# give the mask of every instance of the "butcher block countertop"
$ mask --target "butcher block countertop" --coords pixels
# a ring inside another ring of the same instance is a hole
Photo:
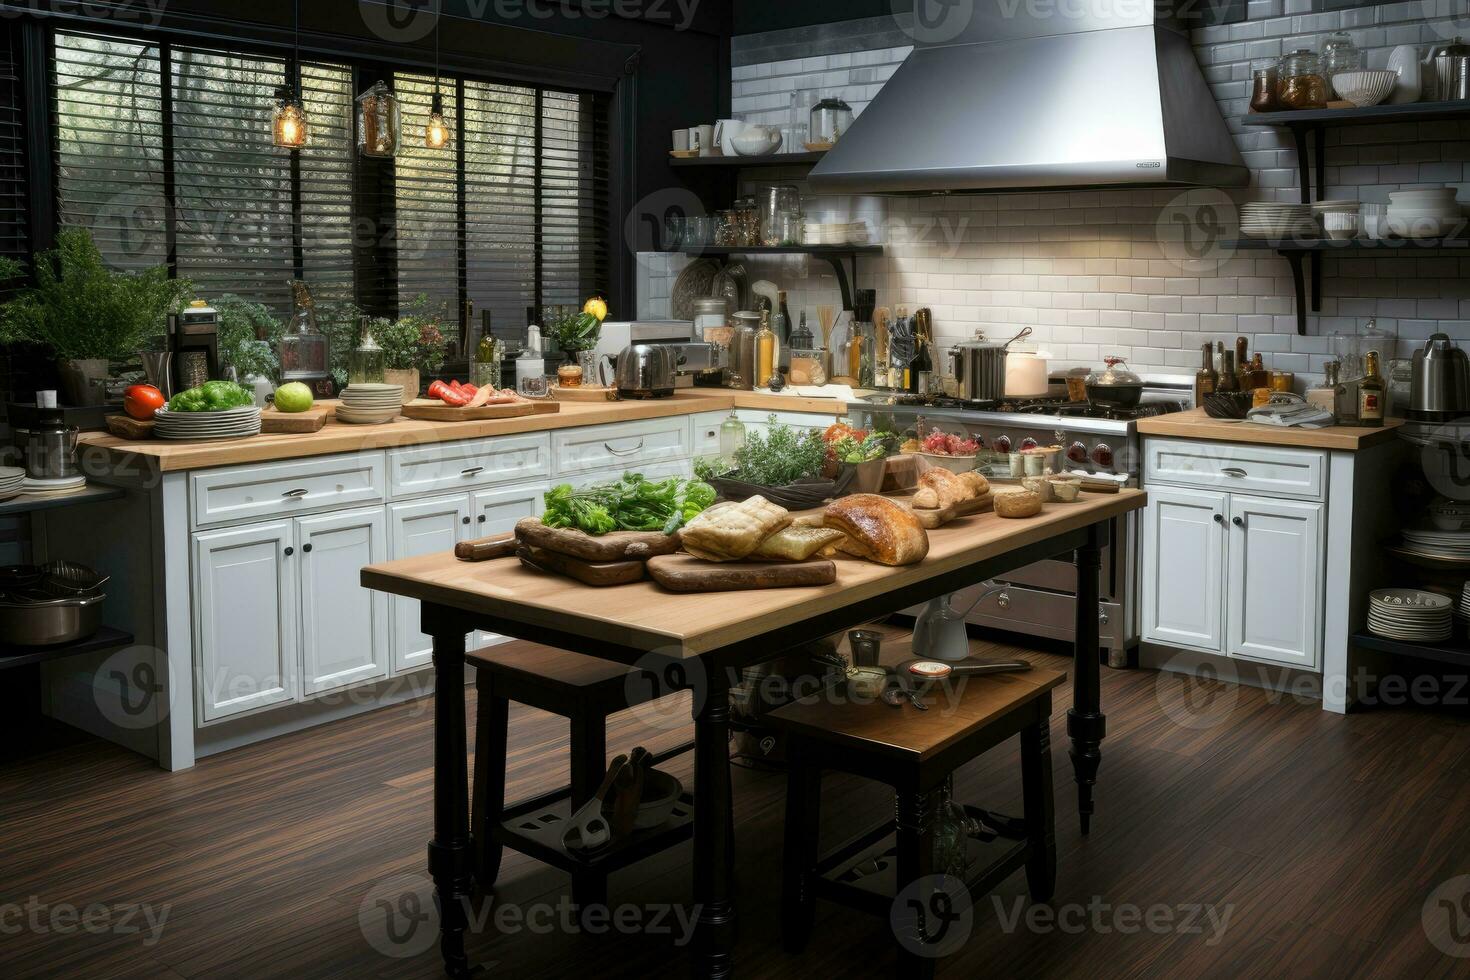
[[[922,563],[895,569],[854,558],[837,558],[838,579],[830,586],[700,594],[673,594],[648,581],[598,590],[567,578],[528,570],[513,558],[477,564],[457,561],[449,552],[365,567],[360,575],[363,587],[430,602],[476,614],[559,631],[671,657],[691,657],[768,634],[834,608],[860,602],[1143,508],[1147,498],[1145,491],[1128,489],[1115,494],[1084,494],[1075,504],[1048,503],[1036,518],[1004,519],[989,511],[962,518],[929,533],[930,552]]]
[[[1140,420],[1137,425],[1139,432],[1145,436],[1253,444],[1269,446],[1311,448],[1354,452],[1372,447],[1395,437],[1395,430],[1403,424],[1401,420],[1387,420],[1383,427],[1334,426],[1317,429],[1279,427],[1254,423],[1211,419],[1201,408],[1187,411]]]
[[[161,473],[462,440],[687,415],[738,408],[766,411],[831,414],[835,418],[847,412],[842,401],[716,389],[682,389],[670,398],[608,402],[563,402],[559,413],[474,422],[434,422],[404,419],[385,425],[350,425],[329,419],[325,427],[316,433],[264,434],[244,439],[212,442],[131,441],[101,432],[87,433],[78,440],[81,446],[102,448],[122,458],[155,466]]]

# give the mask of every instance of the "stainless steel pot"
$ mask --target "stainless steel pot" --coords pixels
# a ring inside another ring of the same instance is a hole
[[[74,427],[58,426],[18,431],[25,439],[25,461],[27,476],[33,479],[60,479],[73,477],[78,474],[76,452],[79,430]]]
[[[672,350],[661,345],[649,345],[640,344],[627,347],[618,355],[615,376],[615,384],[620,396],[630,398],[647,398],[670,397],[674,394],[676,375],[676,358]]]
[[[977,332],[975,339],[955,345],[948,351],[960,399],[978,401],[998,401],[1004,398],[1007,350],[1007,344],[985,340],[982,332]]]
[[[1415,352],[1413,359],[1410,393],[1410,413],[1421,420],[1446,420],[1470,413],[1470,358],[1445,334],[1439,333],[1431,336],[1422,349]]]
[[[100,610],[106,595],[95,595],[78,598],[58,599],[46,602],[24,603],[0,603],[0,643],[19,646],[44,646],[77,641],[93,634],[101,627]]]

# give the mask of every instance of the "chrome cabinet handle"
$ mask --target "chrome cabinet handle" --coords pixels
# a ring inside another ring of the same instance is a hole
[[[309,490],[304,488],[298,488],[283,493],[282,496],[285,498],[299,499],[308,495]]]
[[[483,473],[485,468],[482,466],[475,466],[461,470],[461,476],[466,477],[470,477]]]
[[[639,444],[631,450],[621,451],[614,449],[609,443],[604,443],[604,447],[607,452],[615,456],[624,457],[633,455],[641,451],[644,447],[644,440],[640,440]]]
[[[1222,468],[1221,472],[1225,475],[1236,478],[1244,478],[1248,476],[1247,470],[1236,467]]]

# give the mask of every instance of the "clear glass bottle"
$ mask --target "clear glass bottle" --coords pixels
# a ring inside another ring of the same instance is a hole
[[[739,419],[736,411],[732,409],[730,415],[723,421],[720,431],[720,456],[728,463],[733,464],[737,453],[746,443],[746,427]]]
[[[291,321],[278,345],[283,381],[301,381],[310,385],[329,378],[328,339],[318,331],[313,298],[306,283],[299,280],[292,280],[294,312]]]
[[[1358,386],[1358,400],[1357,425],[1367,427],[1380,427],[1384,424],[1386,396],[1386,387],[1380,372],[1379,351],[1373,350],[1366,353],[1365,360],[1365,374]]]
[[[479,387],[489,386],[498,390],[502,385],[504,345],[494,337],[490,329],[488,313],[485,320],[485,329],[475,352],[472,373],[472,383]]]
[[[349,357],[349,385],[380,384],[385,383],[386,357],[384,351],[371,335],[371,324],[367,321],[363,321],[361,329],[362,339]]]
[[[771,328],[769,311],[762,311],[761,325],[756,335],[756,388],[768,387],[777,371],[780,355],[780,342]]]

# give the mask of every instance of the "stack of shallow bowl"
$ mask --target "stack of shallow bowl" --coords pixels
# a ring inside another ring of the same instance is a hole
[[[71,477],[49,478],[34,478],[26,477],[23,481],[20,491],[26,494],[40,496],[69,494],[82,489],[86,486],[86,478],[84,474]]]
[[[383,384],[355,384],[344,389],[341,394],[341,403],[334,413],[338,421],[351,424],[382,424],[391,422],[397,419],[402,409],[403,386]]]
[[[1321,220],[1324,228],[1330,238],[1338,240],[1353,239],[1358,233],[1360,225],[1359,218],[1360,202],[1354,199],[1339,199],[1318,202],[1312,205],[1313,211]]]
[[[247,437],[259,434],[261,430],[261,412],[258,406],[251,405],[219,411],[197,412],[172,412],[165,408],[158,409],[154,415],[155,427],[154,432],[159,438],[175,440],[221,440]]]
[[[1337,95],[1357,107],[1369,107],[1379,105],[1389,96],[1399,79],[1398,72],[1387,70],[1357,70],[1334,73],[1331,78],[1331,84]]]
[[[1387,216],[1387,228],[1392,235],[1408,239],[1445,237],[1459,232],[1465,224],[1465,216],[1456,198],[1456,188],[1447,187],[1427,190],[1408,190],[1391,192]]]
[[[1251,202],[1242,206],[1240,213],[1242,235],[1252,238],[1277,239],[1315,239],[1318,234],[1311,205],[1302,205],[1271,202]]]
[[[1448,596],[1415,589],[1382,589],[1370,593],[1370,606],[1368,616],[1368,630],[1377,636],[1408,642],[1432,643],[1443,642],[1451,637],[1453,623],[1453,602]]]
[[[0,467],[0,501],[11,499],[21,493],[26,480],[26,471],[19,467]]]

